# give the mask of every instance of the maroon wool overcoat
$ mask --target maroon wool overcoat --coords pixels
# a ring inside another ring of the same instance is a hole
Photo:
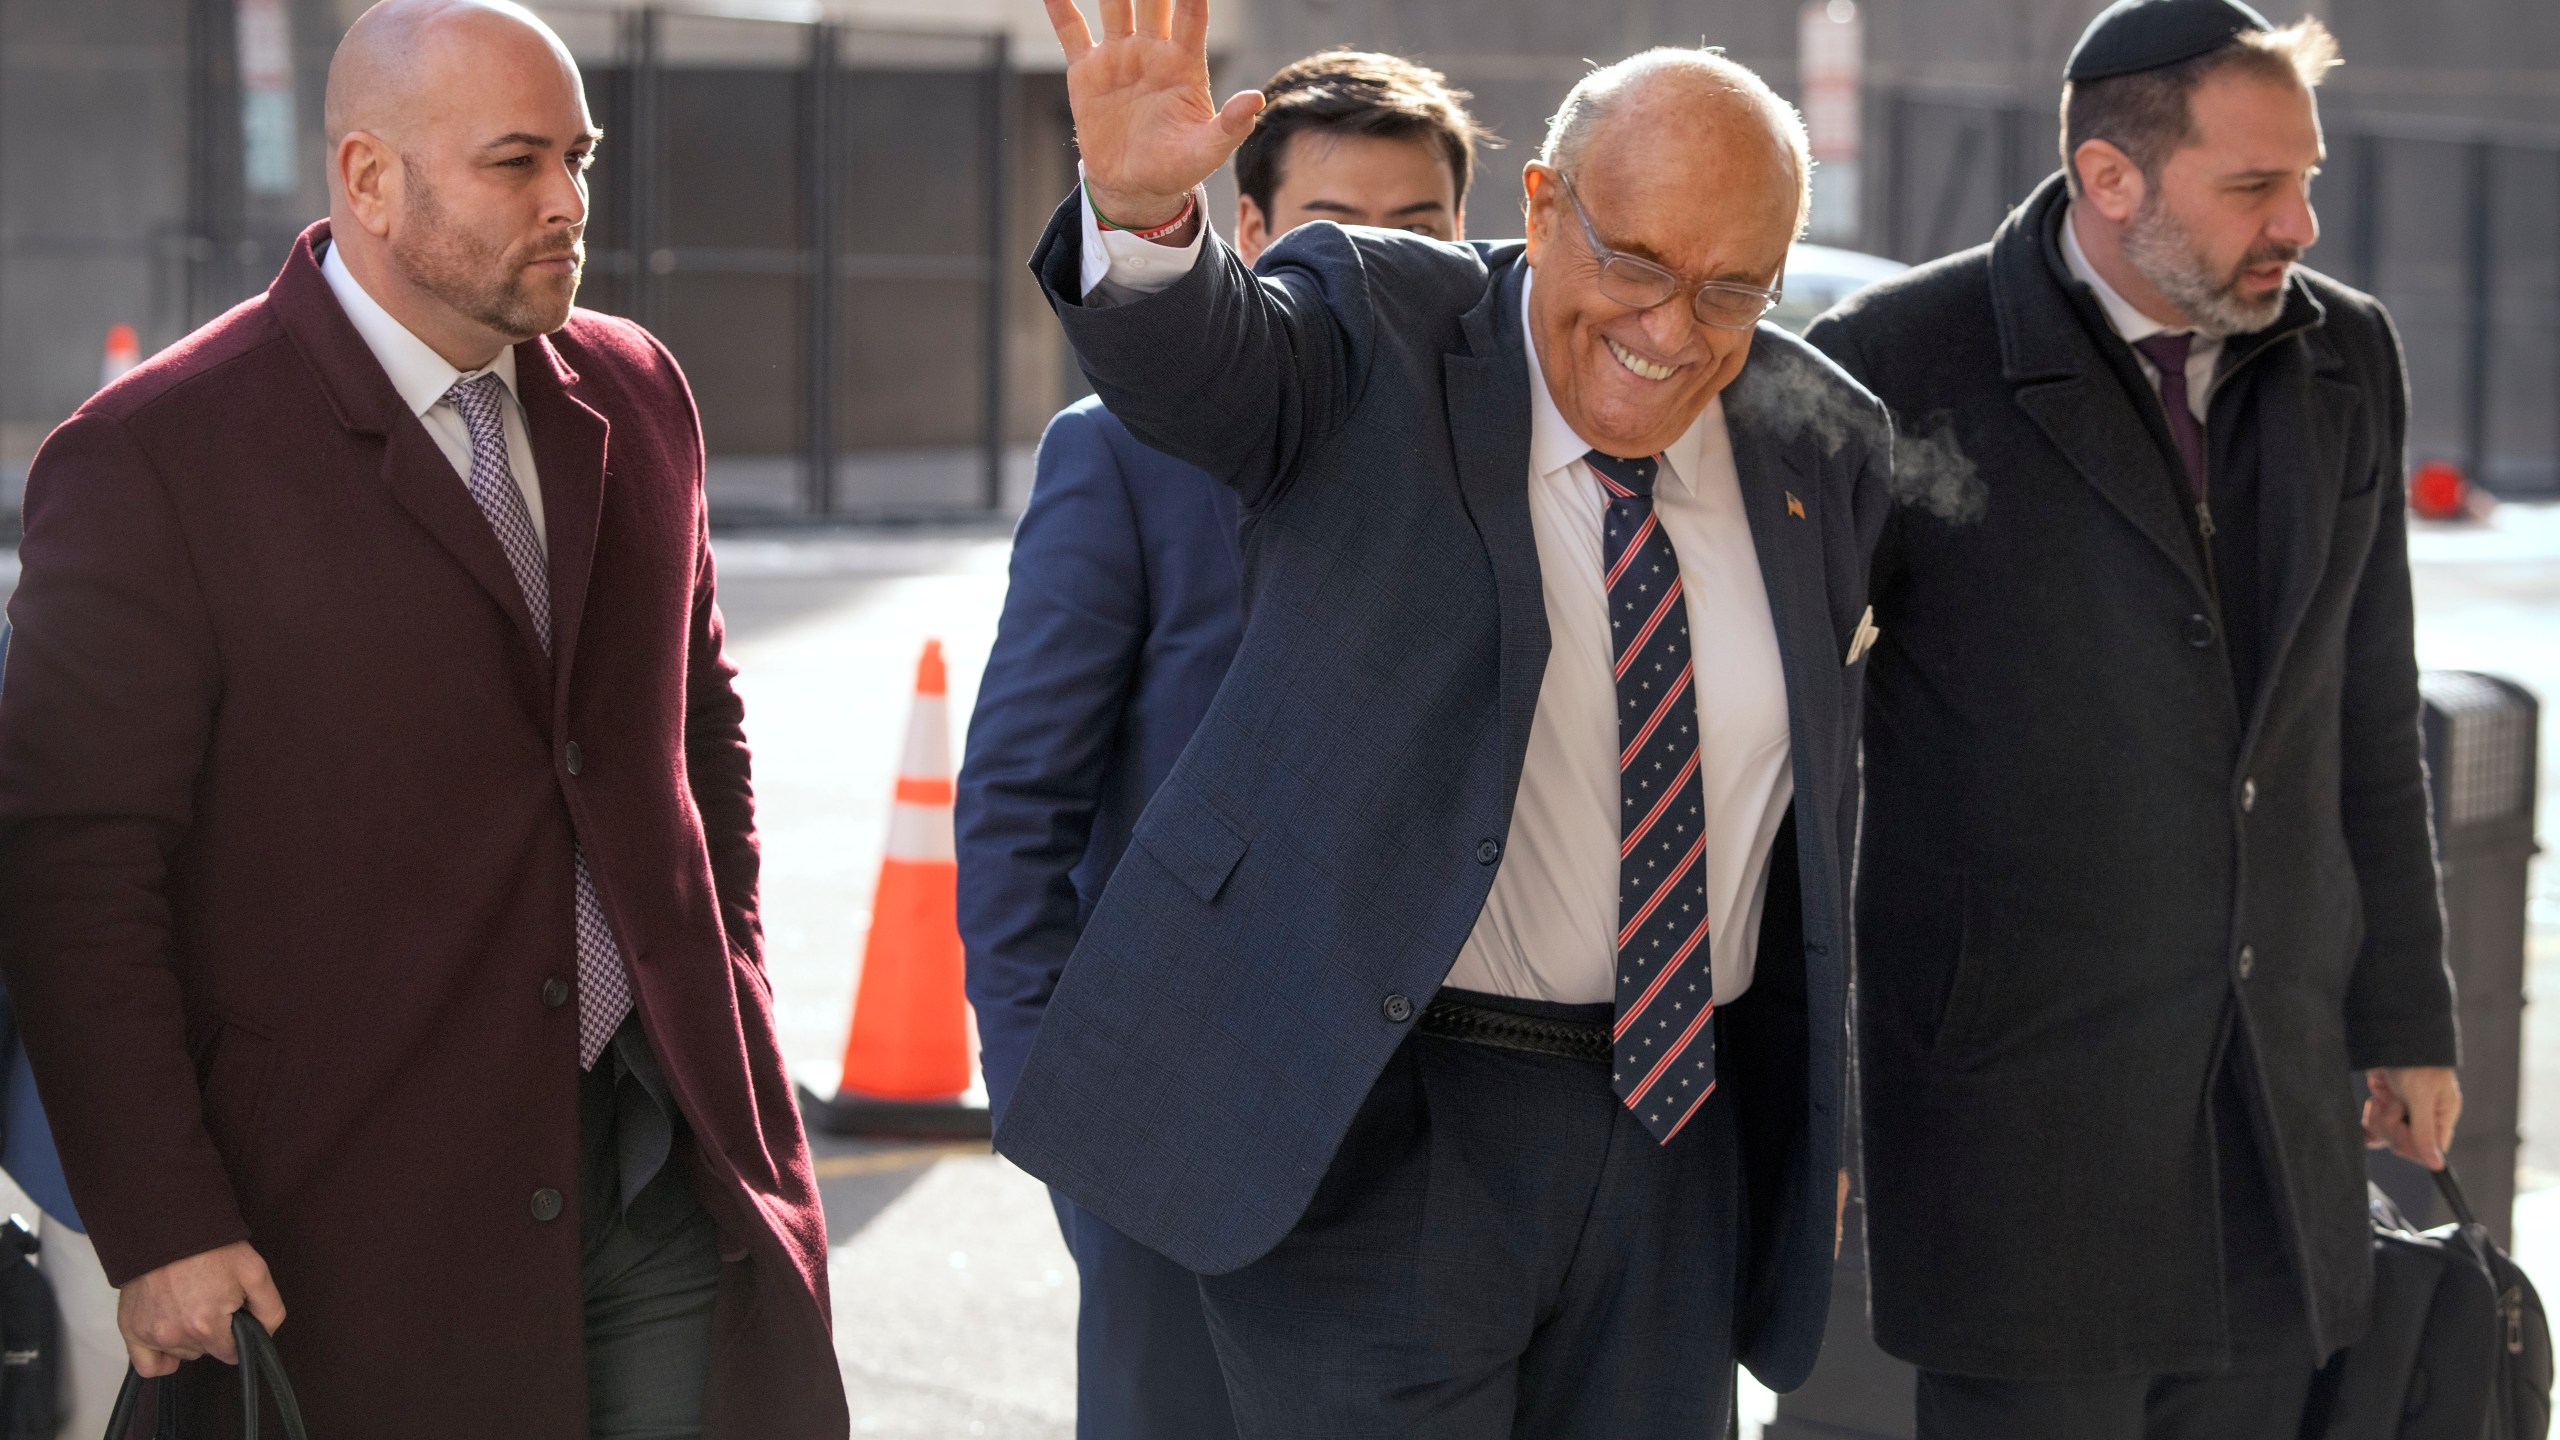
[[[572,841],[581,842],[632,975],[644,1026],[695,1138],[682,1163],[724,1236],[705,1435],[740,1440],[844,1436],[849,1425],[830,1333],[823,1218],[763,976],[748,750],[714,596],[699,429],[688,386],[669,354],[636,325],[585,311],[515,353],[547,518],[557,661],[546,660],[493,531],[341,310],[316,262],[326,223],[304,234],[275,284],[95,397],[47,440],[29,474],[0,729],[0,954],[75,1199],[113,1281],[244,1238],[268,1259],[290,1314],[278,1342],[317,1436],[582,1440],[587,1431],[581,1308],[576,1004],[545,1004],[548,982],[574,975]],[[536,1218],[541,1190],[567,1199],[555,1219]]]

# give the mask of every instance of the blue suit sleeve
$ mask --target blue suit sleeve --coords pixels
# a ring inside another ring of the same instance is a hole
[[[1082,917],[1072,874],[1087,852],[1116,733],[1140,664],[1148,604],[1137,525],[1119,464],[1092,408],[1063,411],[1042,440],[1031,499],[1015,535],[1007,597],[970,728],[956,795],[959,921],[991,1102],[1000,1116],[1028,1056],[1040,1018],[1078,937]]]
[[[1085,373],[1112,412],[1143,444],[1198,466],[1235,489],[1249,510],[1273,504],[1306,455],[1340,428],[1365,377],[1374,325],[1365,257],[1340,228],[1325,222],[1302,226],[1268,256],[1259,276],[1212,230],[1199,263],[1164,291],[1113,306],[1087,307],[1081,299],[1081,195],[1079,190],[1059,209],[1032,262]]]

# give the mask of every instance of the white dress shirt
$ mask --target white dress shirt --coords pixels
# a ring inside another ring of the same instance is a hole
[[[2200,423],[2206,421],[2224,338],[2193,331],[2179,331],[2155,321],[2132,305],[2093,267],[2077,237],[2071,213],[2067,208],[2062,225],[2062,246],[2067,268],[2093,291],[2115,332],[2130,346],[2155,334],[2190,333],[2193,337],[2185,364],[2189,410]],[[2157,395],[2161,374],[2149,358],[2136,348],[2134,355]]]
[[[1101,308],[1165,289],[1190,270],[1204,251],[1207,229],[1205,189],[1196,186],[1190,198],[1200,217],[1188,244],[1178,247],[1162,245],[1123,230],[1102,228],[1089,198],[1082,208],[1081,283],[1084,303]]]
[[[401,396],[463,480],[467,480],[473,451],[467,422],[444,397],[456,382],[478,373],[457,370],[385,310],[352,274],[333,244],[322,260],[322,271],[344,311]],[[513,477],[524,497],[537,541],[548,547],[545,513],[522,404],[517,392],[515,348],[507,346],[485,370],[499,378],[507,399],[502,418]]]
[[[1504,856],[1483,911],[1446,980],[1452,986],[1520,998],[1567,1003],[1610,1003],[1616,994],[1620,840],[1617,697],[1601,541],[1606,506],[1598,480],[1581,458],[1592,448],[1567,425],[1546,387],[1531,340],[1525,358],[1532,413],[1526,484],[1551,640]],[[1655,511],[1680,560],[1698,686],[1714,1001],[1729,1004],[1752,978],[1770,849],[1794,796],[1789,719],[1780,651],[1719,397],[1668,451],[1655,490]],[[1088,302],[1119,303],[1166,288],[1196,263],[1203,246],[1170,247],[1099,229],[1086,205],[1082,280]]]

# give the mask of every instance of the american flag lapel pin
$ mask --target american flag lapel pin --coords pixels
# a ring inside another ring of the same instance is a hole
[[[1791,517],[1801,520],[1805,518],[1805,512],[1802,502],[1791,492],[1785,492],[1787,511]]]

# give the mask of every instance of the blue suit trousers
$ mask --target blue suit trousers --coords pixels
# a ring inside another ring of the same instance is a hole
[[[1052,1199],[1066,1243],[1078,1267],[1081,1291],[1077,1339],[1078,1379],[1077,1440],[1226,1440],[1236,1434],[1223,1373],[1203,1322],[1198,1276],[1131,1239],[1053,1190]]]

